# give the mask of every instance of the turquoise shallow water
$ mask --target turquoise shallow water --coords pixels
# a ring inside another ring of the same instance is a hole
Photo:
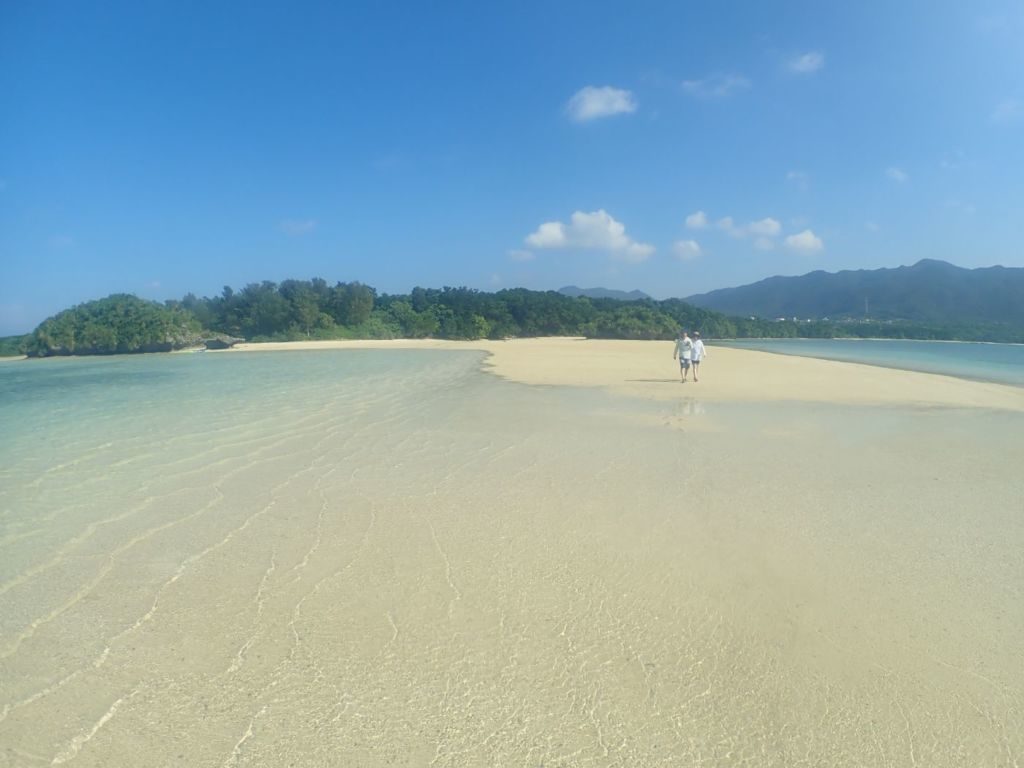
[[[702,403],[685,392],[674,402],[637,402],[583,389],[519,386],[480,372],[479,352],[359,350],[175,355],[30,361],[0,365],[0,765],[155,766],[356,765],[360,766],[1013,765],[1024,752],[1024,674],[1018,658],[1024,627],[1024,527],[1020,415],[987,411]]]
[[[765,339],[757,340],[717,341],[712,343],[784,354],[863,363],[881,366],[949,375],[963,378],[1024,386],[1024,345],[998,344],[963,342],[939,342],[896,340]]]

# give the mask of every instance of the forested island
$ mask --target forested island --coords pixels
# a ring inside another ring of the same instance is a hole
[[[766,319],[754,317],[732,317],[676,299],[625,301],[515,288],[491,293],[462,287],[434,289],[417,287],[405,295],[378,294],[375,288],[356,282],[330,284],[322,279],[252,283],[237,292],[226,286],[219,296],[199,298],[190,293],[181,299],[157,303],[123,293],[81,304],[45,320],[29,335],[0,340],[0,354],[26,354],[33,357],[150,352],[229,344],[236,340],[261,341],[412,338],[472,339],[570,335],[610,339],[672,339],[680,328],[699,329],[705,338],[896,338],[1024,342],[1024,329],[988,324],[929,324],[907,321]]]

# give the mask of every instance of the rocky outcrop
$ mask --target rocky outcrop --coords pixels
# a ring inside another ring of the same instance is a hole
[[[231,336],[224,334],[217,334],[214,336],[203,339],[203,343],[207,349],[214,350],[218,350],[229,349],[235,345],[244,342],[246,339]]]

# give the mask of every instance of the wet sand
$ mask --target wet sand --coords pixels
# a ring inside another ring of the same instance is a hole
[[[240,344],[236,351],[270,351],[328,349],[480,349],[490,354],[485,368],[508,380],[534,385],[598,387],[629,396],[650,399],[673,400],[680,398],[679,386],[690,387],[685,394],[705,402],[754,402],[791,401],[847,404],[974,407],[1024,411],[1024,389],[998,384],[970,381],[947,376],[824,360],[710,346],[707,359],[700,365],[700,381],[680,385],[677,363],[672,359],[673,343],[661,341],[624,341],[569,338],[532,338],[515,340],[458,342],[437,340],[340,341]]]
[[[1019,477],[1021,413],[966,406],[991,387],[923,375],[933,387],[897,405],[888,384],[870,392],[870,405],[788,401],[785,389],[709,396],[731,357],[735,373],[789,359],[713,348],[701,383],[679,385],[669,344],[495,343],[517,354],[419,355],[414,366],[397,369],[360,355],[361,370],[345,374],[351,357],[289,346],[289,355],[231,353],[117,362],[119,372],[150,365],[134,407],[116,411],[130,380],[71,425],[37,417],[0,478],[0,764],[100,766],[851,766],[1015,766],[1024,751],[1024,673],[1018,655],[1024,628],[1024,485]],[[213,397],[195,394],[169,412],[168,363],[192,376],[220,366]],[[634,363],[612,370],[592,362],[593,352],[619,350]],[[824,364],[837,387],[862,366]],[[62,440],[27,459],[39,435]],[[98,382],[81,407],[111,391]],[[479,375],[482,361],[506,380]],[[573,376],[590,387],[555,386]]]

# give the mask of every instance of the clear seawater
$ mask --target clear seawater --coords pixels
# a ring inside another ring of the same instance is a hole
[[[638,402],[587,389],[521,386],[484,373],[477,352],[337,350],[145,356],[25,361],[0,365],[0,765],[149,766],[766,766],[1012,766],[1024,752],[1024,559],[1022,415],[983,410],[703,404],[682,390],[678,401]]]
[[[753,339],[745,340],[713,341],[714,344],[785,354],[861,363],[880,366],[948,375],[962,378],[1024,386],[1024,345],[968,342],[942,342],[903,340],[816,339]]]

